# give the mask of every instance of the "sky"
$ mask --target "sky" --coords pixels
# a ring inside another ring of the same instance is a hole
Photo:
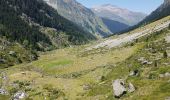
[[[159,5],[163,3],[164,0],[76,0],[85,6],[89,8],[93,8],[92,7],[104,4],[110,4],[115,5],[119,7],[128,9],[134,11],[138,12],[142,12],[148,14],[155,10]]]

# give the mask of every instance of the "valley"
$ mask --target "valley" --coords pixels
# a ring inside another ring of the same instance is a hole
[[[170,0],[164,0],[164,3],[149,15],[143,13],[132,11],[109,4],[102,5],[92,8],[88,8],[81,4],[75,0],[31,0],[27,1],[19,0],[1,0],[0,3],[0,100],[170,100],[170,18],[169,10],[170,4]]]
[[[127,38],[130,36],[126,34],[134,35],[136,40],[136,33],[142,31],[144,34],[137,38],[139,41],[131,41],[135,39],[131,39],[128,41],[116,45],[112,45],[112,43],[108,43],[112,46],[99,46],[96,48],[90,49],[86,49],[98,44],[98,42],[93,42],[86,45],[70,47],[66,48],[43,53],[41,53],[39,59],[30,63],[25,63],[18,65],[5,69],[1,69],[1,76],[5,75],[6,79],[1,79],[2,83],[1,84],[5,90],[9,91],[10,95],[4,96],[0,96],[0,98],[4,100],[8,100],[13,93],[16,93],[13,91],[26,91],[23,93],[27,94],[26,98],[33,100],[39,100],[43,99],[52,100],[56,99],[59,100],[91,100],[95,99],[104,100],[114,100],[112,88],[112,81],[118,78],[124,79],[128,82],[131,82],[135,85],[136,89],[134,93],[129,93],[122,97],[123,100],[134,100],[138,97],[138,100],[142,100],[148,98],[152,99],[157,98],[165,98],[169,96],[168,94],[169,90],[165,89],[169,87],[168,82],[169,77],[160,77],[161,74],[168,73],[169,63],[169,58],[163,58],[162,53],[165,49],[168,54],[170,53],[168,47],[170,44],[164,42],[164,38],[170,35],[168,29],[166,28],[169,23],[169,17],[165,17],[167,18],[162,19],[147,26],[150,31],[142,30],[146,28],[140,28],[133,31],[125,34],[121,36],[116,36],[110,37],[110,41],[112,39],[120,39],[120,37]],[[142,57],[152,62],[151,64],[142,64],[135,59],[139,59]],[[139,70],[140,74],[139,76],[129,76],[130,71],[134,70]],[[161,27],[163,31],[157,30],[156,31],[152,29],[155,24],[161,22],[161,24],[157,27]],[[159,64],[155,66],[155,61],[159,62]],[[158,87],[161,90],[155,91]],[[101,44],[104,44],[106,40],[102,40],[105,41]],[[142,98],[138,96],[143,95]],[[155,53],[152,53],[154,49]],[[2,85],[6,82],[4,86]],[[146,37],[150,37],[149,39]]]

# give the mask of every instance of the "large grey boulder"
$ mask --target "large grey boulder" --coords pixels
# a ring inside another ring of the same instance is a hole
[[[119,97],[118,98],[120,97],[127,92],[127,90],[125,86],[125,83],[123,79],[118,79],[114,81],[113,80],[112,86],[113,84],[113,89],[115,97]]]

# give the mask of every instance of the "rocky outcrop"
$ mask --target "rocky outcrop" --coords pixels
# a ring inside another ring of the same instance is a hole
[[[119,98],[120,97],[124,94],[126,94],[127,90],[125,86],[125,84],[124,80],[120,79],[118,79],[114,81],[112,85],[113,85],[113,88],[115,97]]]

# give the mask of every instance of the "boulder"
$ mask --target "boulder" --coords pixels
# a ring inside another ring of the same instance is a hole
[[[135,88],[133,84],[131,83],[129,83],[128,88],[128,92],[130,92],[131,93],[135,91]]]
[[[123,79],[118,79],[114,81],[113,80],[112,86],[113,84],[113,89],[115,97],[118,98],[125,94],[126,94],[127,90],[125,86],[125,83]]]

